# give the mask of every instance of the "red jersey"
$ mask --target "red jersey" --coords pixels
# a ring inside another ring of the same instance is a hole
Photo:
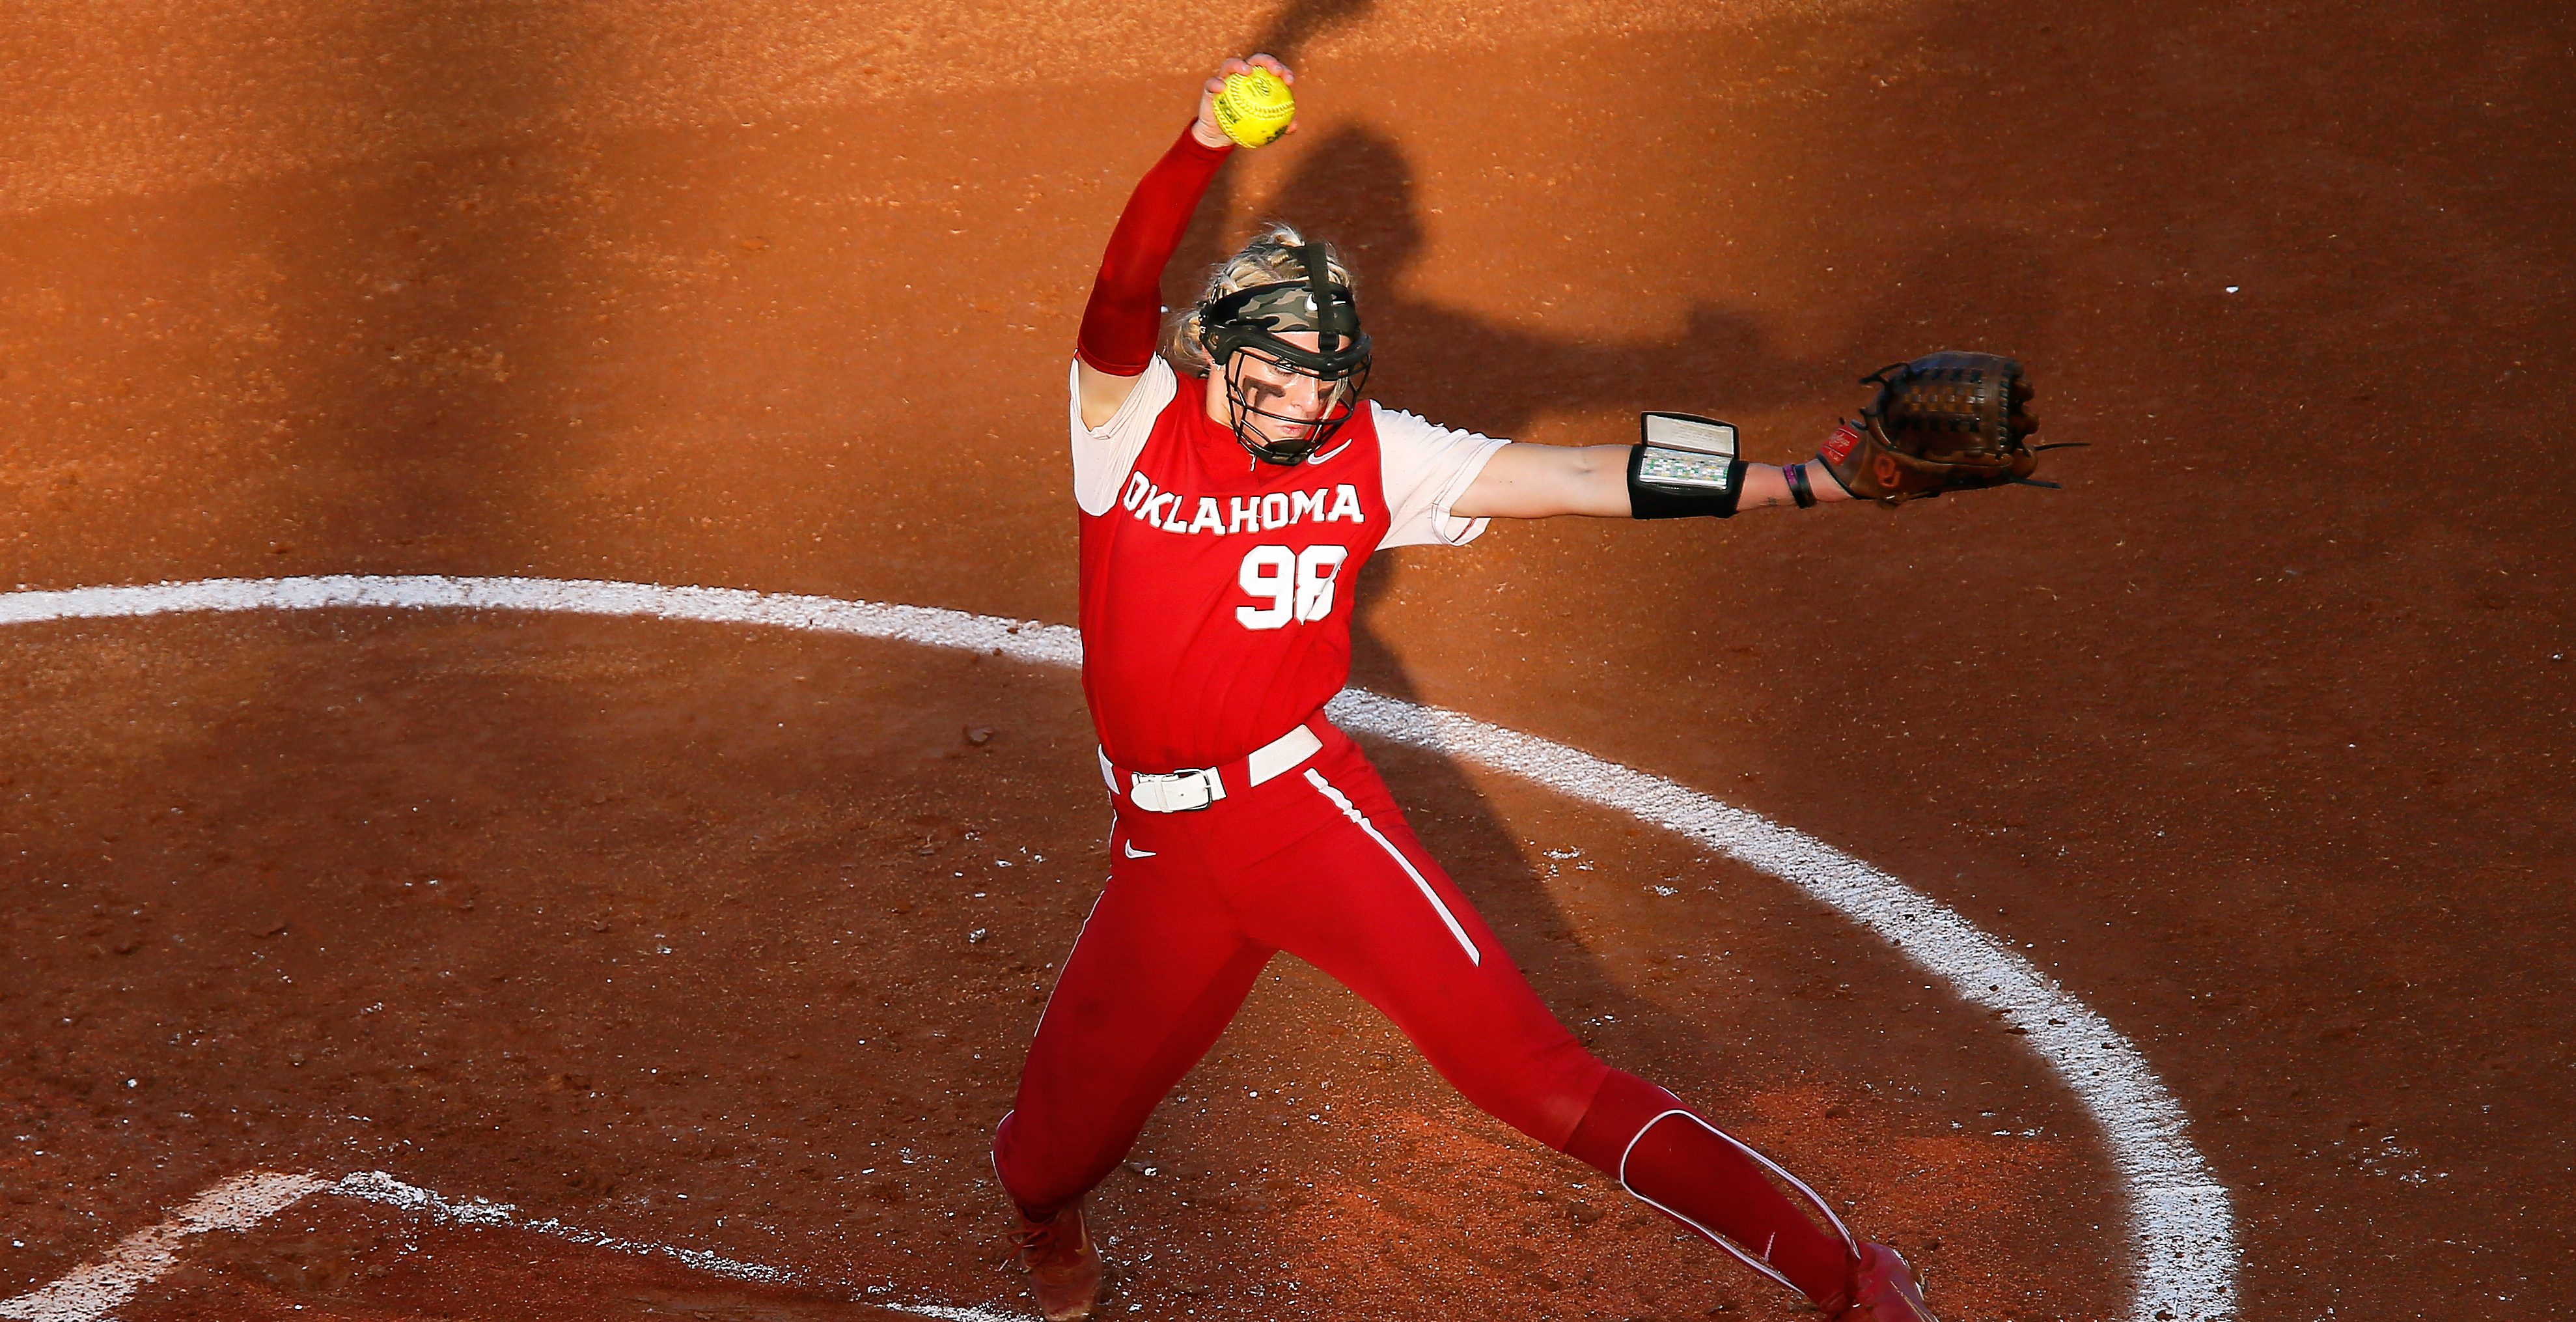
[[[1447,511],[1502,441],[1441,428],[1365,401],[1317,454],[1295,467],[1253,461],[1226,426],[1205,415],[1202,377],[1179,378],[1156,359],[1117,416],[1095,431],[1072,416],[1077,502],[1081,510],[1080,606],[1085,691],[1103,749],[1121,767],[1153,773],[1220,765],[1270,742],[1315,713],[1348,679],[1353,586],[1363,561],[1380,546],[1467,542],[1483,531],[1486,521],[1459,519]]]

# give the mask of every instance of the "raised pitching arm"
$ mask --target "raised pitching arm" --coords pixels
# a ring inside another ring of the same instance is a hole
[[[1213,176],[1236,148],[1214,122],[1213,99],[1227,76],[1262,66],[1292,84],[1295,75],[1271,56],[1255,55],[1247,59],[1229,59],[1202,85],[1196,119],[1137,185],[1113,231],[1091,293],[1077,337],[1077,374],[1084,425],[1097,428],[1114,416],[1152,360],[1161,326],[1160,280]]]

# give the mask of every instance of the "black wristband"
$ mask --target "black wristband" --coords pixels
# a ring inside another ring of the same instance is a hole
[[[1804,509],[1811,508],[1818,503],[1809,481],[1805,469],[1805,464],[1801,462],[1784,467],[1783,472],[1790,493],[1797,508]]]
[[[1648,447],[1642,444],[1633,447],[1627,470],[1627,485],[1634,519],[1663,519],[1702,516],[1724,519],[1737,512],[1747,463],[1739,458],[1728,463],[1724,490],[1702,487],[1667,487],[1641,483],[1637,474]]]

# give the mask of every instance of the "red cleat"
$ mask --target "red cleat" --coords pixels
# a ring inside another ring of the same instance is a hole
[[[1912,1269],[1893,1248],[1882,1244],[1861,1244],[1854,1266],[1851,1302],[1832,1315],[1836,1322],[1939,1322],[1925,1303]]]
[[[1021,1229],[1012,1235],[1022,1269],[1027,1272],[1041,1314],[1050,1322],[1077,1322],[1091,1317],[1102,1291],[1102,1268],[1084,1224],[1079,1199],[1041,1222],[1021,1215]]]

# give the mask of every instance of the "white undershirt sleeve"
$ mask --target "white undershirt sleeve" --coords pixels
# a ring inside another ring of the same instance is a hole
[[[1085,427],[1081,413],[1079,362],[1069,366],[1071,453],[1076,500],[1083,512],[1096,516],[1108,512],[1152,431],[1155,421],[1177,393],[1177,377],[1159,354],[1153,358],[1118,411],[1099,430]]]
[[[1449,512],[1455,501],[1471,487],[1493,454],[1509,442],[1475,433],[1436,426],[1415,415],[1371,403],[1380,444],[1385,499],[1391,515],[1389,530],[1380,543],[1380,549],[1413,545],[1464,545],[1484,533],[1490,520],[1458,518]]]

